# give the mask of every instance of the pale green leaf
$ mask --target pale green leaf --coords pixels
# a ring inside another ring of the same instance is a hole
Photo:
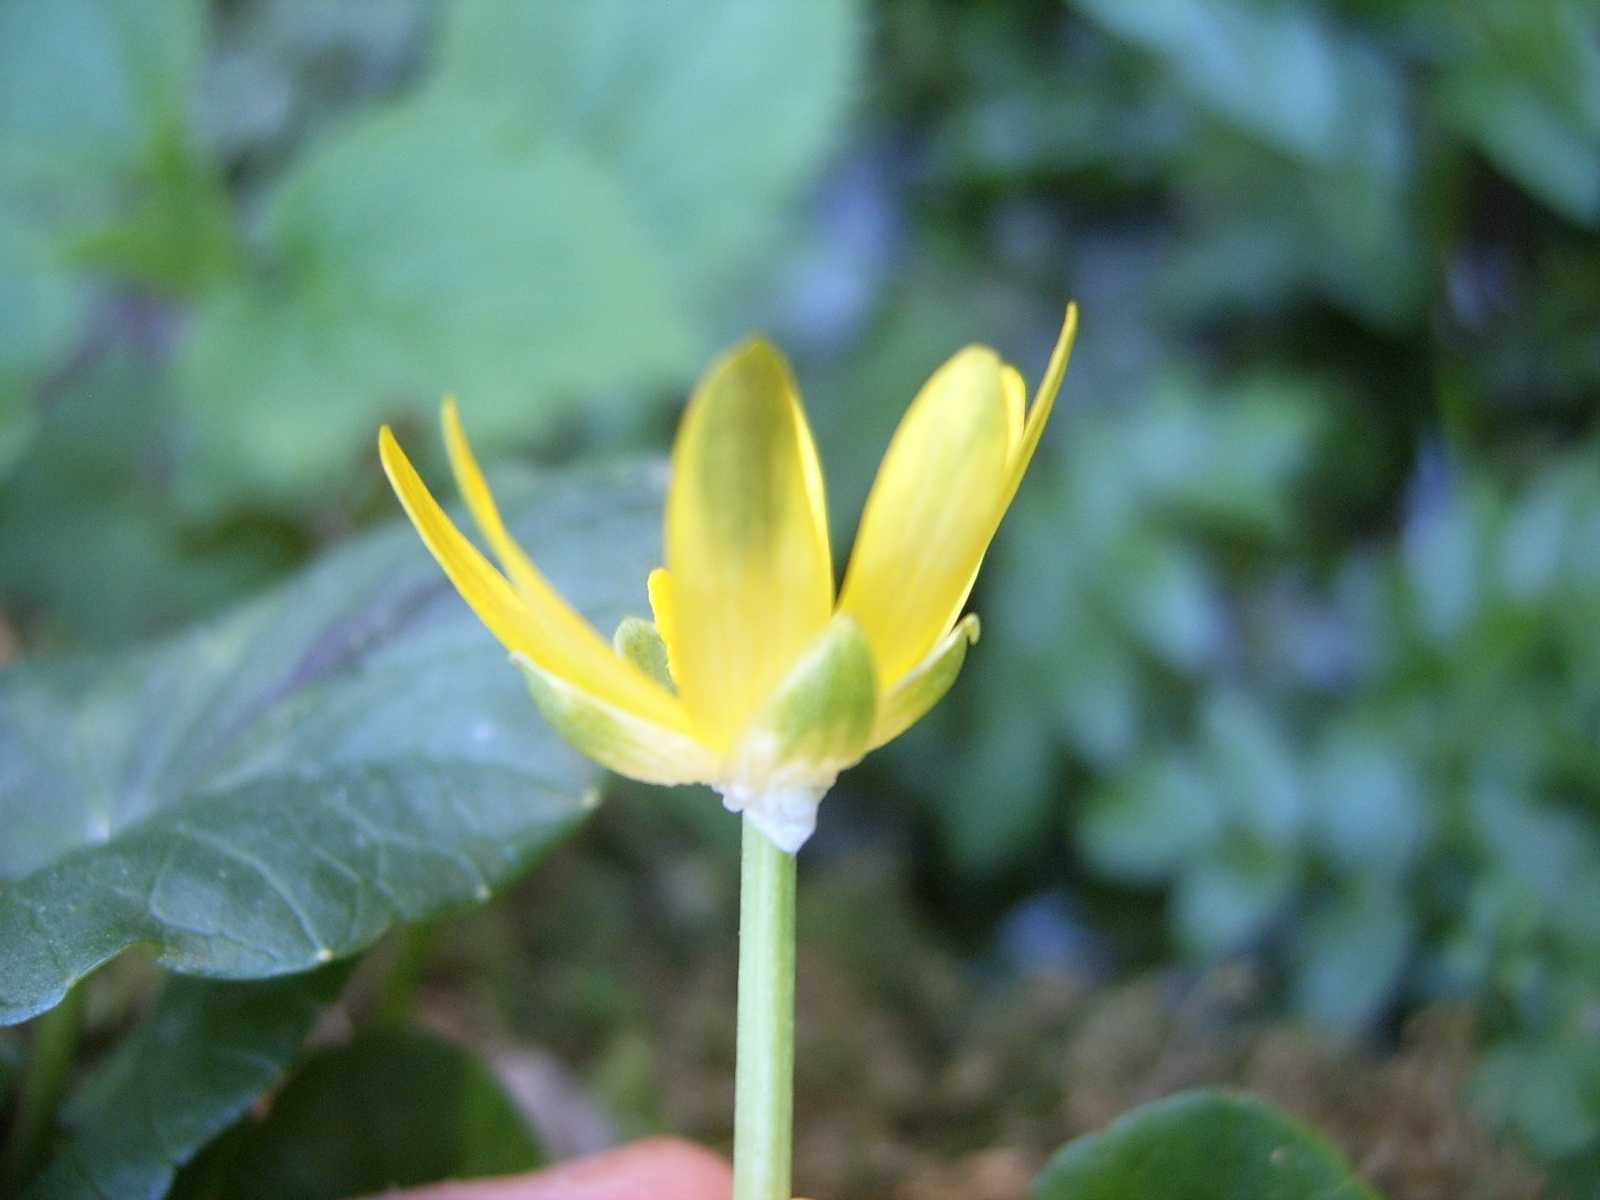
[[[855,0],[750,7],[697,0],[663,9],[616,3],[520,6],[457,4],[445,11],[436,71],[415,94],[328,131],[263,200],[251,271],[203,303],[180,355],[184,395],[199,430],[192,500],[204,512],[244,495],[289,503],[298,489],[325,485],[342,469],[380,418],[431,412],[444,392],[456,393],[475,439],[485,447],[549,433],[555,422],[605,403],[680,390],[745,312],[734,308],[736,280],[757,277],[801,183],[817,166],[843,112],[862,42]]]

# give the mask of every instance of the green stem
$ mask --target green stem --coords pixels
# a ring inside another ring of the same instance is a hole
[[[795,856],[781,850],[746,818],[744,822],[742,855],[734,1165],[734,1200],[791,1200],[794,1028],[795,913]]]
[[[82,1027],[84,985],[74,986],[56,1007],[36,1020],[28,1062],[0,1170],[0,1192],[16,1195],[38,1160],[51,1129],[58,1106],[68,1082]]]
[[[410,1017],[436,937],[437,925],[429,921],[409,924],[399,931],[393,961],[383,987],[373,1018],[375,1024],[394,1027],[405,1025]]]

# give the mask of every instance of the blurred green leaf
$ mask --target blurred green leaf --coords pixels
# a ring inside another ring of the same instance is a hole
[[[1220,398],[1211,396],[1196,381],[1175,374],[1162,381],[1157,400],[1143,419],[1130,425],[1128,436],[1130,461],[1163,504],[1209,531],[1266,540],[1291,533],[1293,514],[1287,492],[1308,466],[1325,418],[1322,407],[1328,399],[1310,378],[1266,375],[1229,382]]]
[[[1292,846],[1306,818],[1307,802],[1294,749],[1281,725],[1265,708],[1263,699],[1239,691],[1225,690],[1213,695],[1202,714],[1203,737],[1221,808],[1236,825],[1276,846]]]
[[[179,438],[165,374],[152,355],[118,342],[77,367],[52,390],[38,417],[33,443],[6,486],[6,503],[0,506],[0,598],[12,613],[37,614],[46,626],[94,647],[110,646],[210,614],[227,601],[268,582],[300,554],[298,533],[267,522],[240,521],[212,529],[189,529],[175,518],[172,487],[180,463]]]
[[[1200,553],[1187,545],[1170,539],[1132,536],[1124,540],[1109,567],[1119,575],[1107,590],[1125,598],[1116,616],[1140,646],[1175,670],[1190,673],[1198,672],[1220,655],[1226,634],[1219,589]]]
[[[82,293],[51,256],[49,247],[30,233],[0,197],[0,479],[4,481],[31,444],[40,423],[34,389],[41,378],[63,358],[81,319],[84,300]]]
[[[1238,138],[1217,135],[1195,148],[1178,183],[1185,201],[1182,234],[1161,274],[1160,299],[1165,307],[1186,318],[1261,317],[1281,312],[1310,295],[1329,301],[1385,333],[1412,332],[1428,297],[1427,259],[1418,247],[1425,237],[1406,178],[1342,165],[1322,168],[1286,161]]]
[[[1115,34],[1155,54],[1185,87],[1219,116],[1263,138],[1284,151],[1322,165],[1351,160],[1384,170],[1392,170],[1404,150],[1403,87],[1396,70],[1357,35],[1336,27],[1316,6],[1290,3],[1263,5],[1244,0],[1165,0],[1130,6],[1111,0],[1072,0],[1076,8]]]
[[[53,1005],[74,981],[133,942],[151,943],[165,966],[186,973],[245,979],[300,971],[366,947],[391,925],[486,898],[579,821],[596,773],[539,722],[515,670],[452,590],[409,528],[394,527],[343,547],[291,584],[213,624],[154,648],[119,657],[26,665],[0,674],[0,821],[9,831],[0,853],[0,1021],[15,1023]],[[661,472],[653,467],[620,467],[551,477],[503,494],[515,528],[564,593],[608,628],[625,607],[642,608],[644,574],[657,562]]]
[[[468,1051],[433,1036],[414,1032],[374,1031],[312,1057],[274,1100],[266,1119],[237,1133],[226,1148],[214,1182],[219,1195],[245,1200],[292,1196],[306,1200],[337,1200],[442,1180],[511,1173],[537,1168],[543,1157],[533,1133],[489,1070]]]
[[[177,0],[151,5],[125,5],[112,0],[9,0],[0,12],[0,177],[6,191],[26,197],[43,217],[90,215],[116,191],[121,173],[136,173],[145,161],[153,132],[186,113],[204,42],[206,6],[199,0]]]
[[[1343,871],[1378,874],[1392,879],[1402,875],[1423,848],[1430,830],[1427,798],[1415,771],[1391,739],[1378,732],[1334,723],[1327,728],[1308,768],[1310,775],[1310,822],[1314,836]]]
[[[384,416],[432,412],[443,392],[459,393],[472,432],[486,447],[549,433],[554,420],[606,399],[683,386],[731,323],[741,333],[746,318],[731,307],[737,282],[758,271],[799,182],[815,167],[850,96],[862,35],[854,0],[744,8],[701,1],[650,16],[622,3],[520,7],[462,4],[448,8],[437,70],[420,92],[332,129],[292,166],[264,202],[247,277],[204,301],[180,353],[184,393],[200,434],[189,498],[204,512],[244,497],[283,503],[329,483]]]
[[[1501,170],[1570,221],[1592,228],[1600,224],[1600,53],[1593,7],[1582,0],[1526,0],[1521,4],[1467,6],[1449,16],[1458,29],[1459,47],[1439,87],[1442,112]]]
[[[341,964],[279,981],[224,983],[179,978],[168,980],[153,1010],[93,1079],[67,1102],[61,1117],[66,1132],[45,1169],[25,1193],[26,1200],[72,1200],[114,1196],[122,1200],[157,1200],[166,1195],[179,1168],[241,1116],[288,1070],[317,1017],[338,992],[349,971]]]
[[[1592,228],[1600,224],[1600,151],[1595,140],[1600,129],[1583,127],[1519,81],[1485,76],[1468,76],[1446,95],[1454,120],[1467,129],[1490,160],[1550,206],[1573,221]]]
[[[14,0],[0,7],[0,480],[26,452],[40,424],[38,388],[52,373],[61,371],[90,304],[90,272],[99,268],[140,283],[187,288],[227,263],[230,232],[220,178],[186,133],[187,114],[204,44],[206,6],[198,0],[127,6],[110,0]]]
[[[1473,1098],[1498,1122],[1515,1128],[1543,1158],[1555,1160],[1591,1151],[1600,1134],[1600,1052],[1590,1038],[1547,1040],[1509,1040],[1489,1049],[1473,1079]]]
[[[186,130],[169,123],[153,134],[146,161],[131,182],[136,201],[130,208],[68,240],[64,257],[74,266],[142,284],[154,290],[172,294],[188,294],[225,277],[234,269],[236,254],[229,201],[221,179],[209,161],[191,143]]]
[[[901,763],[920,754],[923,770],[940,777],[938,785],[925,793],[933,802],[932,814],[942,834],[941,841],[958,872],[968,877],[989,877],[1018,858],[1049,844],[1056,813],[1048,783],[1052,776],[1052,756],[1049,746],[1040,742],[1025,722],[1009,718],[1006,711],[993,704],[981,707],[977,727],[964,728],[958,736],[941,738],[931,724],[913,740],[908,737],[897,755]],[[942,755],[930,755],[927,744],[942,740],[946,748]]]
[[[188,289],[229,265],[231,237],[227,204],[216,170],[188,132],[190,107],[203,56],[207,9],[199,0],[128,6],[108,0],[15,0],[0,10],[0,167],[0,201],[16,226],[9,236],[23,238],[58,267],[89,267],[166,289]]]
[[[1213,961],[1244,950],[1264,933],[1268,924],[1288,907],[1300,882],[1299,861],[1280,849],[1258,845],[1243,839],[1234,839],[1200,858],[1185,863],[1175,882],[1172,903],[1172,916],[1178,938],[1187,951],[1203,960]]]
[[[1416,934],[1406,897],[1388,882],[1362,880],[1315,904],[1302,923],[1293,975],[1293,1002],[1296,1010],[1316,1022],[1336,1029],[1357,1030],[1371,1022],[1394,996]]]
[[[773,247],[796,191],[836,142],[861,71],[868,17],[859,0],[824,0],[744,6],[702,0],[669,8],[641,7],[630,0],[598,0],[579,6],[459,6],[445,35],[440,86],[505,105],[504,133],[520,142],[564,141],[619,189],[646,239],[665,264],[675,306],[726,316],[727,291]],[[571,219],[578,196],[564,205]]]
[[[1323,1138],[1264,1101],[1248,1096],[1198,1089],[1133,1110],[1102,1131],[1077,1139],[1054,1157],[1034,1185],[1033,1200],[1379,1200]]]
[[[1086,613],[1078,620],[1069,619],[1063,624],[1071,631],[1059,658],[1058,707],[1064,733],[1075,750],[1091,762],[1103,767],[1123,762],[1140,747],[1144,682],[1135,664],[1133,653],[1118,644],[1116,636],[1103,630],[1103,619]]]
[[[1112,789],[1092,797],[1078,818],[1077,831],[1092,862],[1117,878],[1146,883],[1162,882],[1206,851],[1224,829],[1211,778],[1201,765],[1182,754],[1152,756],[1136,764]]]

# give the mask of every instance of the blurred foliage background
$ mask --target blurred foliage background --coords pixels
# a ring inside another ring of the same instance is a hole
[[[0,7],[0,603],[13,652],[122,645],[219,610],[394,509],[374,461],[373,429],[390,419],[426,457],[438,396],[455,391],[485,451],[550,464],[664,449],[685,390],[714,350],[760,327],[792,351],[821,445],[842,546],[897,418],[931,368],[966,341],[989,341],[1036,379],[1067,297],[1081,302],[1084,328],[1058,417],[978,588],[985,635],[960,687],[926,723],[844,780],[827,807],[815,865],[887,825],[913,830],[923,912],[964,945],[1070,957],[1110,972],[1169,961],[1194,969],[1242,956],[1262,966],[1283,1009],[1320,1026],[1385,1038],[1423,1004],[1465,1000],[1479,1015],[1476,1101],[1582,1189],[1600,1184],[1600,546],[1600,15],[1588,0],[1199,0],[966,3],[944,0],[559,5],[297,0],[6,0]]]

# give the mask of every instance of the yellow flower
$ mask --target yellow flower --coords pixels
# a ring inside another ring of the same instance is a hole
[[[625,619],[610,644],[555,591],[508,533],[466,439],[453,400],[443,406],[444,437],[459,488],[503,575],[460,533],[435,501],[386,426],[379,435],[382,465],[416,529],[462,596],[522,668],[542,713],[578,750],[620,774],[655,784],[707,783],[787,851],[796,851],[814,829],[817,806],[840,772],[917,722],[950,688],[979,629],[976,615],[961,616],[981,561],[1034,453],[1062,381],[1076,330],[1076,306],[1071,306],[1030,412],[1022,376],[987,347],[966,347],[935,372],[907,411],[879,469],[837,599],[819,460],[790,369],[771,343],[753,339],[725,355],[701,380],[685,412],[674,449],[665,523],[665,562],[647,580],[654,622]]]

